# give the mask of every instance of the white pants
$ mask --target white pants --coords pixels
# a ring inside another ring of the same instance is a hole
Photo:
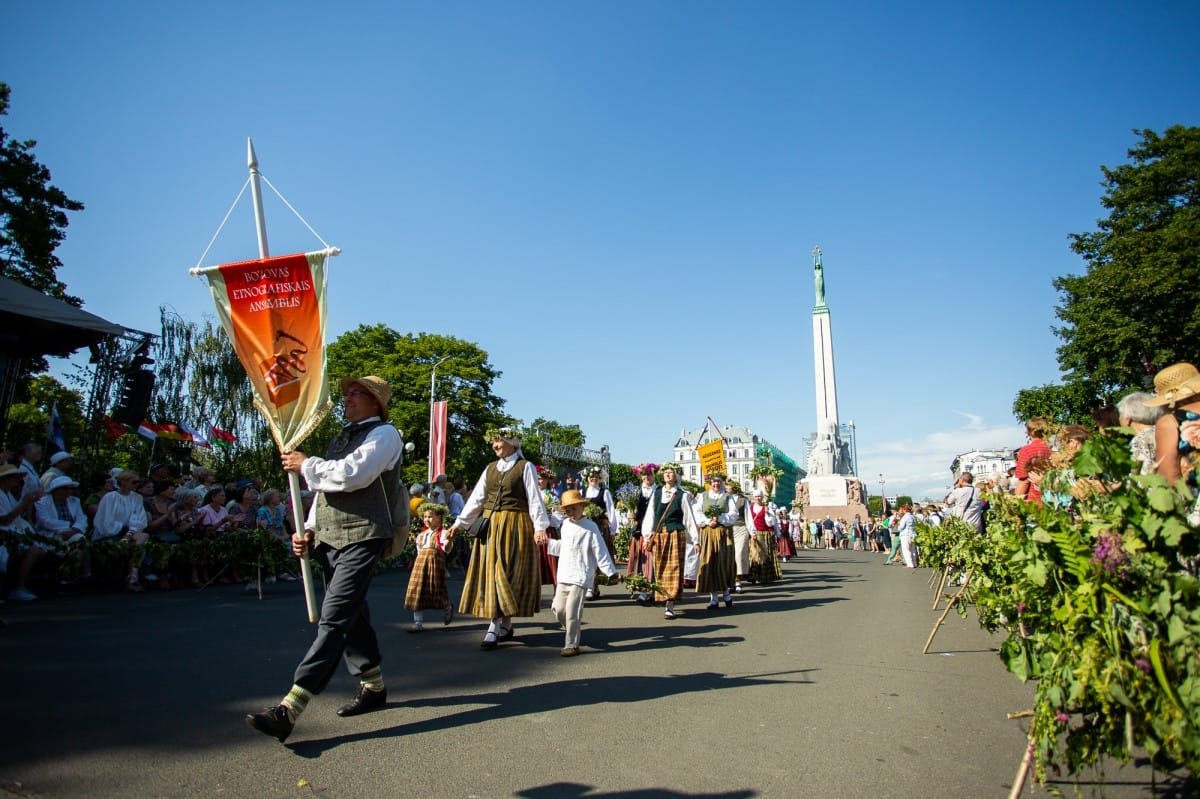
[[[581,618],[586,591],[586,587],[562,583],[558,583],[552,603],[551,610],[556,620],[566,628],[564,648],[578,648],[580,639]]]
[[[736,575],[740,576],[748,575],[750,568],[750,551],[749,538],[750,534],[748,528],[743,525],[733,526],[733,539]]]
[[[901,536],[900,541],[902,558],[905,566],[911,568],[915,568],[915,538],[910,536]]]

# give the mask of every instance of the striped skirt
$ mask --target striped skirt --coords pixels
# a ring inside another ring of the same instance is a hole
[[[751,558],[750,575],[751,579],[760,584],[768,583],[780,578],[781,574],[775,547],[775,541],[773,532],[755,532],[751,546]]]
[[[435,548],[419,550],[413,565],[405,596],[404,608],[413,611],[432,609],[443,609],[450,605],[446,581],[445,553]]]
[[[630,575],[639,574],[649,580],[653,579],[653,558],[648,545],[644,544],[644,537],[630,537],[626,574]]]
[[[492,619],[504,616],[534,616],[539,609],[541,589],[538,551],[533,539],[533,523],[528,513],[521,511],[497,511],[492,514],[487,541],[474,544],[460,603],[460,612],[484,619]]]
[[[700,546],[696,588],[698,593],[723,593],[736,583],[736,575],[731,528],[721,526],[715,527],[705,526],[700,528]]]
[[[687,547],[686,531],[663,531],[652,534],[648,546],[649,561],[653,568],[653,579],[664,591],[655,593],[655,601],[679,601],[683,599],[683,577],[684,551]]]

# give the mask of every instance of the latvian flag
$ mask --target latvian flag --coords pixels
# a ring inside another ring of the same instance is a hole
[[[211,443],[217,447],[231,448],[237,440],[237,436],[232,433],[213,426],[211,429]]]

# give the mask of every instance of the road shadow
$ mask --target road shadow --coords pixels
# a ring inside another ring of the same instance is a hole
[[[595,787],[574,783],[559,782],[516,791],[513,795],[525,799],[748,799],[758,795],[757,791],[749,790],[724,791],[711,793],[688,793],[662,788],[644,788],[629,790],[593,792]]]

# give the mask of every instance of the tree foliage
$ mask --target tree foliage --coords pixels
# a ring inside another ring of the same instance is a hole
[[[70,198],[60,189],[50,183],[51,172],[35,158],[34,151],[36,140],[14,140],[0,127],[0,274],[74,306],[83,305],[81,300],[68,294],[65,286],[56,276],[61,263],[54,251],[64,238],[68,222],[67,212],[83,210],[83,204]],[[11,87],[0,81],[0,116],[7,115]]]
[[[1128,153],[1131,162],[1114,168],[1102,167],[1104,192],[1101,202],[1110,215],[1098,221],[1097,231],[1071,235],[1071,248],[1086,261],[1086,273],[1054,279],[1061,301],[1055,312],[1063,324],[1054,331],[1064,341],[1056,353],[1067,384],[1075,386],[1092,385],[1097,403],[1110,402],[1127,389],[1145,387],[1156,371],[1175,362],[1200,359],[1200,229],[1200,127],[1173,126],[1161,135],[1150,130],[1134,131],[1142,138]]]
[[[1096,387],[1089,381],[1079,381],[1062,385],[1049,384],[1034,388],[1022,389],[1018,394],[1013,404],[1013,412],[1017,419],[1023,422],[1038,417],[1053,421],[1060,425],[1071,424],[1091,425],[1093,421],[1088,410],[1102,405]]]
[[[415,445],[414,456],[406,458],[405,477],[410,482],[425,482],[428,466],[431,379],[435,364],[444,359],[436,370],[436,398],[448,401],[447,474],[462,477],[470,484],[493,457],[482,432],[493,427],[517,422],[503,412],[504,400],[492,393],[492,383],[502,374],[489,363],[487,353],[475,344],[449,336],[428,333],[402,334],[382,324],[363,325],[342,335],[328,347],[329,376],[335,389],[340,378],[373,374],[384,378],[393,389],[388,416],[404,434],[404,440]],[[336,430],[323,425],[305,444],[314,452],[320,452]]]

